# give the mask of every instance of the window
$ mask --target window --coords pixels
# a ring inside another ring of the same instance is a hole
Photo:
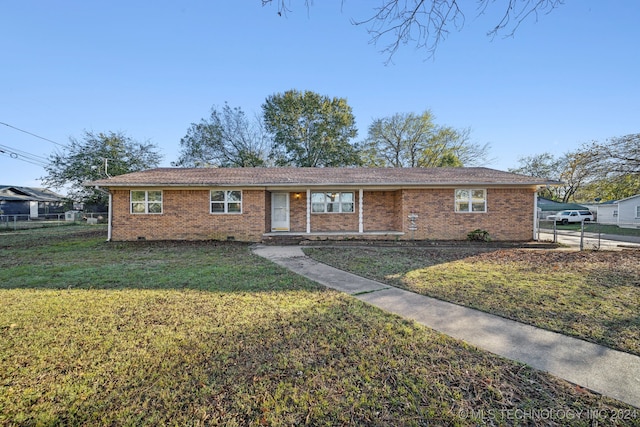
[[[636,218],[640,218],[640,205],[638,206],[636,206]]]
[[[210,193],[210,212],[216,214],[228,214],[226,213],[238,214],[242,213],[242,192],[238,190],[212,190]]]
[[[354,192],[313,192],[311,195],[311,211],[314,213],[354,213]]]
[[[162,203],[163,195],[162,191],[137,191],[131,191],[130,195],[131,205],[131,214],[162,214]]]
[[[457,189],[455,192],[455,212],[486,212],[486,190],[482,189]]]

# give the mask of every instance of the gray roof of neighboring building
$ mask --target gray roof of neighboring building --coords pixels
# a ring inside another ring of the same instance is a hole
[[[579,204],[573,203],[564,203],[540,197],[538,199],[538,207],[543,211],[552,211],[573,210],[588,210],[588,207]]]
[[[63,196],[45,188],[26,187],[5,185],[0,185],[0,200],[9,201],[38,201],[57,202],[63,200]]]

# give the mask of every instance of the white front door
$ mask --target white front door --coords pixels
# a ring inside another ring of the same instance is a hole
[[[272,205],[271,214],[272,223],[271,230],[274,231],[289,231],[289,193],[277,193],[273,192],[271,198],[271,207]]]

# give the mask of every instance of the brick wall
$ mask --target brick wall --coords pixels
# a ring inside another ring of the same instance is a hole
[[[400,216],[401,208],[401,190],[396,191],[363,191],[363,198],[364,203],[363,208],[363,227],[365,232],[382,231],[402,231],[402,225]]]
[[[364,213],[364,232],[381,231],[401,231],[405,233],[402,239],[430,240],[464,240],[470,231],[480,229],[488,231],[493,240],[509,240],[522,241],[531,240],[533,233],[533,189],[487,189],[487,213],[454,213],[454,188],[421,190],[409,189],[393,191],[363,191]],[[163,214],[130,214],[129,190],[113,190],[113,217],[112,240],[200,240],[211,239],[216,240],[261,241],[264,233],[271,230],[271,193],[263,190],[243,190],[243,214],[210,214],[209,190],[163,190]],[[354,191],[355,197],[355,213],[337,213],[311,214],[311,232],[359,231],[358,209],[358,191]],[[306,192],[290,192],[290,231],[306,233]],[[408,214],[417,214],[416,231],[410,232]]]
[[[493,240],[512,241],[524,241],[531,240],[533,236],[533,189],[501,189],[487,188],[487,213],[456,213],[454,202],[454,189],[406,190],[402,190],[402,230],[406,233],[402,238],[407,239],[413,238],[417,240],[465,240],[469,232],[476,229],[487,230]],[[417,214],[418,218],[416,222],[417,230],[412,233],[409,229],[409,213]]]
[[[232,239],[240,241],[260,241],[265,230],[265,216],[266,200],[264,190],[243,190],[243,214],[210,214],[209,190],[163,190],[163,214],[130,214],[130,190],[112,190],[113,200],[112,239],[118,241],[136,240],[140,239],[151,240],[223,240]]]
[[[303,233],[306,232],[306,191],[300,191],[302,192],[290,193],[290,231]]]

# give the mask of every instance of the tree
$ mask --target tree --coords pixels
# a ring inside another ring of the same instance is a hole
[[[562,182],[562,185],[544,188],[538,192],[540,196],[548,198],[566,203],[572,200],[581,187],[590,181],[593,177],[593,171],[589,158],[580,151],[576,151],[567,153],[557,158],[549,153],[523,157],[519,159],[520,168],[509,169],[510,172],[550,179]]]
[[[640,194],[640,174],[627,174],[611,178],[596,179],[588,183],[575,195],[576,199],[586,201],[605,201],[618,200]]]
[[[456,130],[450,127],[437,126],[434,122],[432,113],[428,110],[419,115],[412,113],[398,113],[386,118],[380,118],[373,121],[369,128],[368,136],[363,145],[362,154],[362,163],[372,166],[393,167],[423,167],[466,166],[477,165],[486,161],[489,145],[480,146],[469,142],[469,130]]]
[[[624,136],[611,138],[602,143],[598,142],[593,142],[584,146],[582,150],[598,168],[600,172],[603,176],[622,176],[630,174],[640,174],[640,134],[631,134]]]
[[[640,193],[640,134],[631,134],[625,136],[611,138],[602,142],[595,141],[584,145],[580,150],[583,156],[588,159],[594,178],[579,195],[585,200],[618,200]]]
[[[265,127],[272,137],[273,143],[270,155],[277,166],[324,167],[350,166],[358,164],[359,158],[356,148],[348,142],[358,134],[351,108],[344,98],[331,98],[309,91],[289,90],[282,94],[275,94],[268,97],[262,107]]]
[[[388,63],[402,45],[414,43],[417,49],[424,49],[429,55],[433,55],[437,47],[447,36],[451,27],[458,31],[463,28],[466,17],[466,9],[471,2],[464,2],[461,7],[459,0],[383,0],[380,6],[373,8],[373,15],[363,20],[352,20],[353,25],[364,25],[371,37],[371,42],[375,44],[383,43],[382,52],[388,55]],[[549,13],[564,3],[564,0],[505,0],[502,4],[499,20],[487,33],[491,38],[503,33],[510,37],[526,19]],[[477,0],[475,14],[481,15],[486,13],[495,6],[496,0]],[[286,14],[288,10],[288,0],[277,0],[278,15]],[[262,0],[262,5],[272,4],[273,0]],[[309,8],[312,2],[305,0],[305,5]]]
[[[181,152],[179,159],[172,164],[176,166],[197,167],[211,166],[222,167],[251,167],[264,166],[266,161],[268,141],[259,118],[252,123],[239,107],[232,108],[226,102],[222,110],[212,107],[210,119],[201,119],[200,123],[192,123],[185,136],[180,140]]]
[[[56,188],[68,187],[69,197],[76,201],[81,201],[87,204],[96,204],[105,206],[107,200],[106,195],[92,188],[85,187],[84,183],[95,180],[151,168],[157,167],[161,159],[156,146],[149,142],[139,142],[135,141],[121,132],[96,133],[85,130],[81,139],[71,137],[69,144],[49,157],[49,163],[45,168],[47,175],[43,180],[46,185]]]

